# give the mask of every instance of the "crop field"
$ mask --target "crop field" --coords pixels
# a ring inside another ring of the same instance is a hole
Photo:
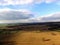
[[[57,31],[45,31],[45,32],[40,32],[40,31],[20,31],[13,35],[9,40],[10,41],[14,42],[10,44],[10,45],[60,45],[60,32],[57,32]],[[8,45],[9,45],[9,44]]]

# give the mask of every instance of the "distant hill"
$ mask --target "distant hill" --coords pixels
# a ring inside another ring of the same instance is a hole
[[[30,30],[28,31],[33,30],[42,30],[46,31],[47,30],[52,30],[50,31],[55,30],[60,30],[60,22],[39,22],[37,23],[14,23],[4,24],[0,24],[0,30],[14,30],[12,31],[17,30]],[[1,27],[2,27],[2,28],[1,29]]]

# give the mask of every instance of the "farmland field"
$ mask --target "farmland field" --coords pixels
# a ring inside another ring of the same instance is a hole
[[[37,31],[19,31],[18,33],[14,34],[14,37],[13,35],[11,39],[10,37],[10,41],[14,41],[15,44],[13,45],[60,45],[60,32],[52,31],[43,32]],[[12,45],[12,44],[11,43],[11,45]]]

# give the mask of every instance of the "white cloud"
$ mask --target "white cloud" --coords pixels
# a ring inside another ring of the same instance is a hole
[[[41,21],[49,22],[54,21],[60,21],[60,12],[55,12],[57,13],[50,14],[44,17],[44,15],[41,19]]]
[[[20,18],[16,20],[14,20],[14,18],[11,20],[0,20],[0,23],[19,23],[17,22],[21,23],[25,23],[38,22],[55,22],[60,21],[60,13],[59,12],[57,13],[49,14],[49,16],[47,15],[48,16],[43,16],[34,18],[30,18],[24,19],[25,18],[21,19]],[[24,17],[25,17],[25,16],[24,15]]]
[[[39,4],[45,1],[43,0],[34,0],[34,4]]]
[[[24,5],[33,4],[37,3],[36,4],[42,3],[44,0],[0,0],[0,5]]]
[[[0,5],[20,5],[29,4],[33,2],[33,0],[0,0]]]
[[[18,10],[11,9],[3,8],[5,9],[0,9],[0,20],[14,20],[27,19],[32,18],[34,16],[32,12],[26,9],[22,9]]]
[[[32,4],[36,4],[45,3],[43,2],[48,3],[54,3],[52,2],[58,3],[59,2],[60,3],[59,1],[60,1],[60,0],[4,0],[0,0],[0,5],[27,5]]]
[[[56,2],[56,0],[45,0],[45,3],[51,3]]]
[[[60,12],[56,12],[56,13],[49,14],[44,16],[37,17],[29,20],[32,22],[53,22],[60,21]]]
[[[0,12],[7,11],[13,10],[14,9],[6,8],[0,8]]]
[[[6,8],[2,8],[1,10],[0,8],[0,23],[15,23],[19,22],[22,23],[32,22],[34,21],[29,21],[33,19],[35,15],[34,14],[34,13],[29,10],[25,9],[18,9],[20,10]]]
[[[26,13],[32,13],[30,10],[26,9],[16,9],[4,8],[0,8],[0,12],[9,11],[18,11]]]
[[[18,10],[11,9],[7,8],[9,9],[5,8],[4,9],[0,9],[0,23],[18,23],[16,22],[24,23],[37,22],[47,22],[56,21],[60,21],[60,12],[57,12],[43,16],[37,17],[39,16],[35,17],[34,16],[36,15],[32,14],[34,13],[26,9],[22,9]]]

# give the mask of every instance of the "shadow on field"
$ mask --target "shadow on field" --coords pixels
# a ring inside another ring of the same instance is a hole
[[[0,33],[0,45],[16,45],[14,40],[13,42],[11,39],[13,36],[14,38],[14,33],[13,33],[4,32]]]
[[[15,45],[15,42],[13,41],[0,41],[0,45]]]

